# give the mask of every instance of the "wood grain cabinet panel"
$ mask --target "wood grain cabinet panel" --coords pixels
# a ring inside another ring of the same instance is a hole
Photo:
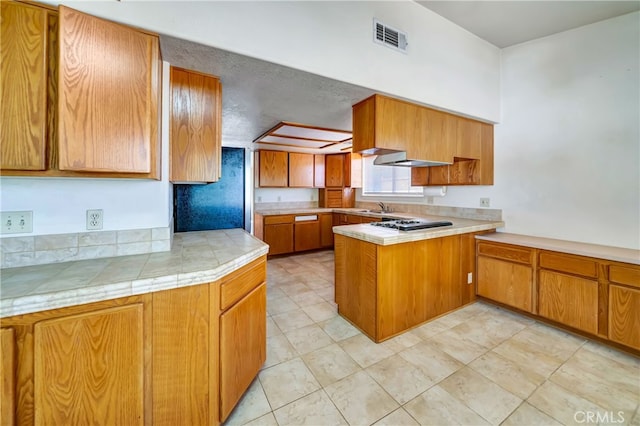
[[[262,150],[258,152],[258,181],[260,187],[288,187],[288,153],[283,151],[274,151]]]
[[[219,179],[221,172],[220,168],[221,150],[221,85],[219,79],[213,76],[179,68],[171,67],[170,72],[170,164],[170,180],[176,182],[214,182]]]
[[[502,244],[494,244],[482,242],[478,242],[477,251],[479,255],[494,257],[503,260],[531,265],[533,261],[534,250],[529,248]]]
[[[320,224],[319,220],[312,221],[296,222],[294,232],[294,252],[303,251],[321,248],[320,239]]]
[[[580,275],[585,277],[597,279],[598,275],[598,267],[597,262],[593,259],[566,254],[544,251],[539,251],[539,261],[538,263],[541,268],[553,270],[570,274]]]
[[[209,354],[218,348],[209,348],[209,341],[206,337],[210,326],[209,285],[204,284],[172,290],[153,293],[153,424],[164,425],[191,424],[196,425],[208,424],[209,419],[209,378],[206,373],[209,369]]]
[[[114,424],[141,425],[144,421],[144,387],[145,377],[143,304],[135,304],[44,321],[34,324],[34,376],[35,424]]]
[[[320,226],[320,246],[324,248],[333,247],[334,243],[333,224],[333,214],[331,213],[319,214]]]
[[[325,188],[341,188],[345,186],[344,172],[345,164],[344,166],[345,158],[344,154],[330,154],[325,156]]]
[[[464,118],[456,118],[457,125],[456,144],[455,156],[466,159],[480,159],[481,155],[482,129],[482,123],[477,121]]]
[[[264,230],[264,242],[269,245],[269,255],[275,255],[279,254],[290,253],[294,251],[294,223],[284,223],[286,224],[265,225]]]
[[[266,359],[266,282],[262,284],[220,316],[220,420],[224,421],[259,372]]]
[[[314,173],[315,167],[313,154],[297,153],[290,152],[288,161],[289,171],[289,176],[288,187],[297,187],[310,188],[314,187]]]
[[[321,154],[314,154],[314,188],[325,188],[325,155]]]
[[[633,288],[628,288],[616,285],[609,285],[609,320],[608,335],[609,339],[633,348],[640,350],[640,290]]]
[[[0,331],[0,388],[2,397],[0,399],[0,424],[9,426],[15,424],[16,398],[16,372],[17,368],[16,357],[16,348],[15,333],[13,328],[2,328]]]
[[[638,266],[626,265],[628,266],[614,265],[609,265],[609,280],[612,282],[632,286],[640,289],[640,267]]]
[[[598,328],[598,282],[568,275],[540,269],[538,276],[538,302],[539,314],[544,317],[592,334],[597,334]]]
[[[0,116],[0,170],[44,170],[46,166],[47,123],[48,117],[47,97],[48,83],[48,17],[50,12],[46,9],[21,3],[3,1],[0,5],[1,9],[0,18],[1,25],[0,34]]]
[[[532,267],[488,257],[480,256],[477,261],[478,269],[477,294],[482,296],[528,312],[532,312],[533,271]]]
[[[158,37],[119,24],[103,20],[60,5],[60,55],[58,111],[59,115],[59,170],[155,174],[159,176],[158,163],[153,147],[159,144],[159,124],[158,105],[161,72]]]
[[[238,301],[261,283],[266,281],[266,262],[263,257],[257,260],[237,271],[228,275],[221,280],[220,289],[220,309],[225,310]]]

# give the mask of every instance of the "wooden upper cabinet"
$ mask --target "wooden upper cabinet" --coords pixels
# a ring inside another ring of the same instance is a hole
[[[353,152],[367,154],[381,154],[396,151],[407,151],[407,158],[414,159],[448,162],[452,162],[454,157],[456,124],[454,116],[409,102],[380,95],[374,95],[353,106]]]
[[[314,154],[314,188],[325,188],[325,155],[321,154]]]
[[[315,167],[313,154],[299,153],[290,152],[288,160],[289,174],[288,187],[301,187],[310,188],[314,187],[314,173]]]
[[[221,106],[221,85],[218,78],[208,75],[171,66],[170,75],[170,91],[171,95],[170,106],[170,180],[176,182],[215,182],[221,177],[221,119],[222,115]]]
[[[345,164],[344,166],[345,158],[344,154],[329,154],[325,156],[325,188],[340,188],[346,186],[344,176]]]
[[[345,156],[345,186],[353,188],[362,188],[362,155],[357,153],[346,153]]]
[[[159,177],[158,153],[151,147],[159,145],[159,101],[161,68],[158,37],[129,27],[94,17],[60,5],[60,44],[59,95],[58,99],[59,121],[59,166],[60,170],[149,174],[153,177]]]
[[[0,90],[0,168],[4,170],[44,170],[46,165],[47,122],[48,116],[47,101],[49,53],[48,45],[49,35],[49,10],[25,4],[3,1],[0,5],[1,9],[0,20],[1,24],[0,39]]]
[[[283,151],[274,151],[262,150],[257,152],[258,167],[257,165],[259,187],[288,187],[288,153]]]
[[[456,157],[467,159],[480,159],[481,155],[482,133],[482,127],[483,123],[474,120],[463,118],[457,118],[456,148],[455,153]]]

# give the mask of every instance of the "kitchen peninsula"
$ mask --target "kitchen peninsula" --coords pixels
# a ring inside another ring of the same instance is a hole
[[[268,246],[240,229],[175,234],[171,251],[167,252],[2,269],[0,322],[2,334],[2,419],[8,423],[29,424],[99,423],[104,424],[217,424],[224,421],[262,366],[266,357],[266,255]]]
[[[460,307],[475,300],[475,235],[491,232],[505,224],[500,221],[485,221],[434,216],[420,218],[430,221],[452,221],[452,226],[411,231],[402,231],[363,224],[359,224],[334,227],[335,261],[335,290],[339,313],[360,329],[375,342],[381,342],[435,317]]]

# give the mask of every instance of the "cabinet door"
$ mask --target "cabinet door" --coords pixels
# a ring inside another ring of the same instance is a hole
[[[608,338],[614,341],[632,347],[636,349],[640,349],[640,290],[614,285],[609,285],[609,317]]]
[[[61,6],[60,11],[59,128],[59,170],[107,172],[152,173],[158,162],[152,155],[152,145],[157,146],[159,141],[159,129],[158,101],[160,86],[159,38],[116,23],[107,21]]]
[[[256,376],[266,359],[266,284],[263,283],[220,316],[220,420],[224,421]]]
[[[478,257],[477,286],[477,294],[487,298],[528,312],[532,312],[532,283],[533,271],[531,267],[481,256]]]
[[[325,188],[325,155],[320,154],[316,154],[314,157],[314,188]]]
[[[314,158],[313,154],[297,153],[290,152],[289,154],[289,180],[288,187],[301,187],[310,188],[314,186]]]
[[[290,253],[294,251],[294,242],[293,237],[294,227],[293,223],[289,223],[285,224],[264,225],[264,239],[263,241],[269,245],[269,255],[274,255],[286,253]]]
[[[294,239],[295,241],[294,248],[296,252],[320,248],[320,223],[317,219],[316,221],[300,222],[295,223]]]
[[[325,156],[325,186],[328,188],[340,188],[345,186],[344,175],[344,163],[345,159],[343,154],[332,154]]]
[[[477,121],[459,117],[456,119],[457,123],[457,131],[455,156],[460,158],[469,159],[479,159],[481,151],[482,127],[482,123]]]
[[[48,32],[48,10],[20,3],[2,1],[1,5],[0,56],[0,121],[0,168],[7,170],[45,170],[46,157],[47,119],[47,84],[48,62],[47,46]]]
[[[1,392],[2,398],[0,398],[0,423],[3,425],[13,425],[14,421],[16,406],[16,389],[15,376],[17,369],[15,347],[15,331],[11,328],[2,328],[0,331],[0,368]]]
[[[208,336],[210,322],[209,284],[203,284],[153,293],[153,359],[153,422],[158,425],[205,424],[209,422],[209,378],[206,373],[210,363],[210,351],[218,348],[211,348]]]
[[[597,334],[598,328],[598,282],[594,280],[589,280],[568,275],[540,269],[538,279],[539,299],[538,303],[539,315],[586,332]]]
[[[430,167],[412,167],[411,170],[411,186],[427,186],[429,183],[429,171]]]
[[[143,304],[140,303],[38,322],[34,327],[34,399],[36,424],[144,424],[144,335]]]
[[[215,77],[178,68],[171,67],[170,74],[170,92],[171,96],[170,105],[170,180],[181,182],[216,182],[220,176],[221,140],[220,136],[221,120],[221,88],[220,81]]]
[[[288,153],[283,151],[259,151],[259,187],[287,187],[288,183]]]
[[[449,166],[435,166],[433,167],[429,167],[429,171],[428,175],[429,185],[449,185]]]
[[[333,226],[333,214],[329,213],[327,214],[322,214],[319,216],[320,220],[320,229],[321,227],[320,236],[320,243],[321,247],[332,247],[334,243],[334,237],[332,228]]]

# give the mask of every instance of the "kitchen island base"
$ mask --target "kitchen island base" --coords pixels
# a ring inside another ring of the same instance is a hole
[[[335,297],[339,314],[357,327],[372,340],[379,343],[472,301],[469,296],[468,288],[474,289],[474,282],[468,283],[468,274],[475,278],[474,261],[469,262],[467,258],[474,259],[473,234],[462,234],[389,245],[380,245],[342,235],[335,234]]]

